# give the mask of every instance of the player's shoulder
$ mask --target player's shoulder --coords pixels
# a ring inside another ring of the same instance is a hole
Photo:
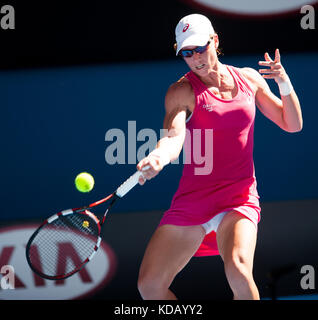
[[[244,67],[240,68],[236,68],[240,70],[240,72],[247,76],[252,77],[258,77],[259,75],[258,71],[253,68],[249,67]]]
[[[253,68],[249,67],[242,67],[244,68],[239,68],[240,72],[242,73],[244,77],[248,79],[252,84],[257,86],[257,87],[261,86],[266,82],[259,72]]]
[[[184,76],[183,76],[175,82],[170,85],[167,91],[167,94],[172,95],[182,95],[188,92],[190,92],[192,91],[192,87],[189,80]]]
[[[260,75],[258,71],[250,67],[244,67],[242,68],[238,68],[239,72],[240,71],[244,78],[248,83],[253,90],[255,92],[256,92],[261,88],[263,89],[267,87],[267,85],[265,79]]]
[[[191,85],[188,79],[184,76],[178,80],[170,85],[167,91],[166,96],[166,102],[171,102],[176,105],[177,104],[181,105],[186,104],[190,100],[192,100],[193,96],[193,90]]]

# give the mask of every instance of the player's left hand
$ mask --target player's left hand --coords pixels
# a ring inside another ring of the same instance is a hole
[[[267,52],[264,54],[265,61],[260,61],[257,63],[261,66],[271,67],[268,69],[259,69],[259,73],[263,75],[261,76],[266,79],[273,79],[277,82],[275,83],[280,83],[288,80],[288,76],[286,72],[281,63],[281,59],[279,51],[279,49],[275,49],[275,58],[273,61]]]

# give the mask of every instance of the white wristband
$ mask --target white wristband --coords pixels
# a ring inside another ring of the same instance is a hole
[[[293,87],[291,83],[289,78],[285,81],[281,81],[283,82],[278,83],[280,94],[282,96],[288,96],[293,91]]]
[[[154,149],[149,155],[154,155],[160,158],[160,162],[161,161],[163,166],[164,166],[170,163],[170,156],[167,152],[162,149],[158,148]]]

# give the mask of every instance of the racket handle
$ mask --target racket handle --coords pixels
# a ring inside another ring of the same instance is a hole
[[[131,176],[123,183],[117,188],[116,192],[115,192],[117,196],[121,198],[122,197],[126,194],[137,184],[138,184],[139,177],[143,175],[143,172],[141,171],[137,171]],[[150,168],[150,166],[146,166],[141,170],[146,170]]]

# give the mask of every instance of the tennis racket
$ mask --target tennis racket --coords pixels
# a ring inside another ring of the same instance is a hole
[[[118,187],[116,191],[104,198],[100,200],[83,207],[64,210],[51,216],[42,223],[32,235],[29,240],[26,247],[26,258],[29,265],[33,272],[46,279],[55,280],[64,279],[73,275],[82,269],[88,262],[92,260],[100,245],[101,241],[101,231],[107,215],[114,203],[130,191],[138,182],[139,177],[144,173],[141,171],[137,171]],[[100,221],[89,209],[104,203],[109,201],[108,207]],[[76,255],[70,260],[70,251],[76,248]],[[142,169],[145,170],[150,167],[148,165]]]

